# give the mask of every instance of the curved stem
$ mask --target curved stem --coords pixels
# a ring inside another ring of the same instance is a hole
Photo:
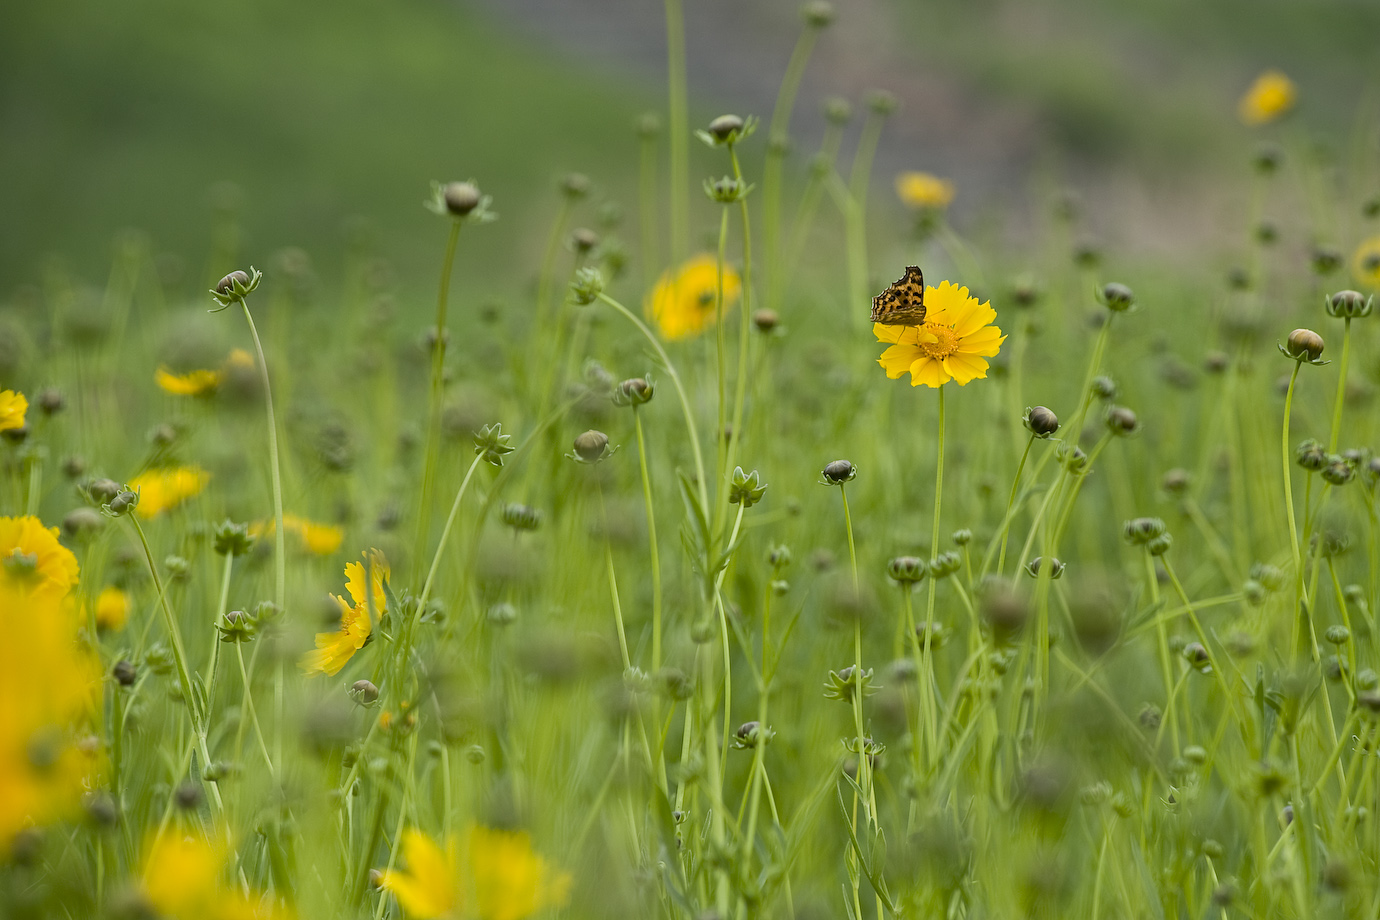
[[[1292,556],[1295,572],[1295,591],[1293,608],[1291,612],[1294,625],[1294,648],[1297,648],[1299,605],[1302,588],[1303,571],[1294,507],[1291,478],[1292,469],[1289,433],[1293,399],[1297,378],[1303,361],[1296,361],[1286,393],[1282,429],[1282,466],[1285,500]]]
[[[449,538],[465,492],[474,472],[483,460],[482,455],[476,456],[468,469],[457,492],[432,560],[419,600],[418,610],[424,610],[432,589],[440,564],[444,549]]]
[[[276,775],[272,759],[269,753],[260,724],[253,698],[251,685],[242,652],[242,643],[235,641],[236,653],[245,693],[245,699],[257,741],[271,777]]]
[[[1011,523],[1012,511],[1024,468],[1036,436],[1032,434],[1028,441],[1019,463],[1013,482],[1003,523],[999,557],[998,556],[997,572],[1000,576],[1004,571],[1004,563]],[[984,561],[983,571],[985,575],[986,566]]]
[[[653,597],[652,612],[652,673],[658,673],[661,667],[662,633],[662,610],[663,600],[659,551],[654,509],[643,427],[639,410],[635,405],[633,409],[638,449],[640,471],[648,528],[648,535]]]
[[[430,524],[431,500],[435,485],[441,402],[444,368],[446,320],[448,308],[449,290],[461,224],[460,220],[453,220],[445,251],[441,276],[439,284],[431,371],[429,380],[428,409],[423,476],[419,500],[415,546],[426,546]]]

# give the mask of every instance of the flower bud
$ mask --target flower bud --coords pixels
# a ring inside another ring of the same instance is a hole
[[[65,406],[65,398],[61,391],[56,388],[50,387],[39,392],[36,400],[38,408],[46,416],[52,416],[62,411]]]
[[[486,617],[489,623],[501,627],[509,626],[517,620],[517,610],[511,603],[499,602],[489,607],[486,613]]]
[[[1123,312],[1131,308],[1135,302],[1134,292],[1126,285],[1115,282],[1109,282],[1102,287],[1100,299],[1102,304],[1114,312]]]
[[[92,509],[84,507],[79,507],[68,513],[62,520],[61,528],[65,536],[71,539],[84,538],[104,526],[105,522],[104,517]]]
[[[1278,145],[1266,142],[1257,147],[1252,157],[1252,165],[1257,172],[1266,175],[1274,173],[1282,163],[1283,157],[1283,151]]]
[[[1215,375],[1223,373],[1230,365],[1230,357],[1224,352],[1214,350],[1207,353],[1204,357],[1204,368],[1207,373]]]
[[[1106,412],[1105,420],[1108,430],[1115,435],[1128,435],[1135,432],[1138,427],[1138,420],[1136,414],[1127,407],[1113,406]]]
[[[732,204],[743,200],[754,187],[737,178],[729,176],[724,176],[716,180],[704,180],[703,188],[707,197],[720,204]]]
[[[1116,397],[1118,390],[1115,381],[1110,377],[1103,375],[1098,375],[1093,378],[1091,382],[1091,392],[1097,398],[1104,401],[1109,401]]]
[[[246,285],[250,282],[250,278],[248,274],[242,270],[235,270],[223,277],[216,285],[216,292],[224,295],[231,293],[234,289],[237,283],[242,286]]]
[[[609,441],[607,435],[597,430],[588,430],[575,438],[573,444],[575,456],[579,461],[587,463],[596,463],[606,458],[609,454]]]
[[[1331,485],[1341,486],[1350,482],[1354,476],[1356,470],[1351,463],[1338,456],[1330,456],[1327,464],[1321,471],[1322,478]]]
[[[826,465],[822,472],[824,485],[840,485],[852,481],[856,476],[856,469],[849,460],[835,460]]]
[[[953,552],[945,552],[939,554],[929,562],[930,575],[933,579],[938,580],[953,574],[961,568],[962,560],[958,554]]]
[[[735,732],[734,748],[742,749],[752,749],[769,741],[776,733],[756,720],[743,723]]]
[[[1165,554],[1172,546],[1172,535],[1168,533],[1163,533],[1147,541],[1145,545],[1147,552],[1154,556],[1160,556]]]
[[[1043,406],[1038,406],[1031,408],[1027,408],[1023,418],[1023,425],[1035,436],[1042,439],[1047,439],[1057,431],[1060,425],[1057,415],[1049,409]]]
[[[636,406],[645,404],[650,401],[654,393],[654,386],[648,378],[638,377],[624,380],[614,388],[612,398],[615,405],[622,406]]]
[[[248,295],[257,289],[262,279],[262,273],[251,267],[248,273],[241,270],[232,271],[221,279],[211,293],[221,310],[233,304],[243,302]]]
[[[569,248],[577,254],[584,255],[592,251],[599,244],[599,237],[596,232],[587,228],[581,227],[575,229],[571,232],[568,240]]]
[[[111,674],[118,684],[123,687],[130,687],[137,681],[137,670],[134,664],[126,659],[120,659],[112,668]]]
[[[709,132],[717,141],[726,143],[736,140],[738,135],[746,127],[743,119],[736,115],[729,114],[720,116],[711,121],[708,128]]]
[[[752,316],[752,321],[756,330],[764,334],[770,333],[777,329],[779,322],[779,315],[773,310],[763,308],[754,312]]]
[[[1337,645],[1345,644],[1350,639],[1350,632],[1345,626],[1339,625],[1334,625],[1327,628],[1325,636],[1327,642]]]
[[[1150,541],[1166,533],[1167,527],[1162,519],[1150,517],[1140,517],[1124,523],[1124,534],[1127,540],[1136,545],[1145,545]]]
[[[1046,566],[1044,558],[1036,555],[1024,568],[1031,577],[1038,578],[1041,572]],[[1064,572],[1065,564],[1058,559],[1051,557],[1048,567],[1051,579],[1059,579]]]
[[[541,525],[542,515],[539,510],[520,503],[509,503],[504,505],[501,514],[501,520],[506,525],[520,531],[534,531]]]
[[[120,517],[131,511],[137,506],[139,497],[137,492],[125,490],[119,493],[104,506],[104,510],[113,517]]]
[[[922,649],[937,649],[946,644],[950,636],[950,631],[941,624],[933,621],[925,621],[917,624],[915,630],[918,646]]]
[[[1310,264],[1314,273],[1320,276],[1327,276],[1337,271],[1343,263],[1343,254],[1331,247],[1318,246],[1313,249],[1310,258]]]
[[[961,547],[968,545],[971,541],[973,536],[971,530],[967,528],[962,528],[953,532],[951,539],[955,544]]]
[[[894,580],[903,584],[915,583],[923,580],[928,572],[928,567],[922,559],[912,556],[895,557],[888,563],[888,575]]]
[[[502,433],[501,424],[486,425],[474,434],[473,440],[476,454],[482,456],[484,460],[492,465],[502,467],[504,456],[516,449],[511,446],[511,436]]]
[[[826,698],[844,702],[851,702],[856,689],[861,685],[863,698],[870,696],[878,689],[872,685],[873,669],[867,669],[855,675],[855,667],[851,665],[836,671],[830,671],[826,681],[824,694]]]
[[[200,785],[191,781],[180,783],[174,793],[174,801],[178,808],[185,810],[191,810],[197,808],[201,804],[202,796]]]
[[[354,682],[348,692],[351,699],[360,706],[367,707],[376,703],[379,698],[380,693],[376,685],[365,678]]]
[[[851,119],[852,107],[848,100],[837,96],[831,96],[824,101],[824,113],[827,121],[836,125],[844,125]]]
[[[1290,332],[1285,345],[1280,348],[1288,357],[1300,361],[1315,363],[1319,360],[1324,348],[1324,342],[1321,336],[1309,329],[1300,328]]]
[[[255,542],[255,538],[250,535],[248,525],[244,523],[236,523],[227,519],[216,527],[214,538],[214,546],[215,552],[221,555],[227,555],[238,556],[247,554]]]
[[[579,269],[570,285],[571,295],[576,304],[583,306],[592,303],[599,298],[604,289],[604,281],[601,273],[598,268],[589,267]]]
[[[1317,472],[1326,467],[1329,461],[1328,455],[1320,443],[1314,439],[1307,439],[1300,443],[1295,452],[1296,463],[1302,468],[1311,472]]]
[[[1189,664],[1201,673],[1209,673],[1211,669],[1211,658],[1209,652],[1200,642],[1190,642],[1183,647],[1182,655]]]
[[[1166,472],[1162,479],[1161,484],[1164,491],[1172,495],[1181,495],[1187,491],[1192,481],[1192,474],[1187,470],[1180,468],[1175,468]]]
[[[768,486],[764,483],[760,483],[759,473],[755,470],[746,474],[740,466],[735,468],[731,478],[729,500],[730,504],[741,504],[745,509],[751,507],[760,501]]]
[[[450,182],[444,187],[443,194],[445,209],[454,216],[462,217],[467,215],[480,205],[482,198],[480,191],[472,182]]]
[[[1332,294],[1325,302],[1326,311],[1330,316],[1348,319],[1364,317],[1371,313],[1373,305],[1373,298],[1368,298],[1355,290],[1344,290]]]
[[[588,177],[578,172],[571,172],[564,176],[560,183],[560,189],[563,195],[572,200],[579,200],[588,195],[591,185]]]
[[[804,21],[808,26],[818,29],[829,26],[834,20],[836,13],[833,5],[825,0],[811,0],[802,7],[801,14]]]
[[[894,112],[899,105],[899,101],[894,94],[885,90],[878,89],[867,92],[866,103],[871,111],[877,115],[886,116]]]
[[[89,482],[84,486],[84,491],[91,501],[98,505],[104,505],[110,502],[123,490],[121,485],[109,479],[101,478]]]

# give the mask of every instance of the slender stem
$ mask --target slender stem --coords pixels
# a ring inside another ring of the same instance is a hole
[[[419,601],[419,609],[424,610],[431,593],[444,550],[456,519],[465,492],[474,472],[483,460],[483,456],[479,455],[472,461],[457,492],[445,524],[428,572]]]
[[[653,673],[659,672],[661,666],[662,644],[662,611],[663,600],[659,551],[654,508],[642,421],[638,407],[634,406],[633,410],[638,448],[640,473],[648,527],[648,536],[653,598],[652,611],[652,665]]]
[[[1339,439],[1346,391],[1351,335],[1351,317],[1346,317],[1344,321],[1344,331],[1342,351],[1338,366],[1339,377],[1336,392],[1328,450],[1329,454],[1335,453]]]
[[[256,350],[264,391],[267,417],[275,525],[275,602],[280,610],[285,609],[286,577],[285,544],[285,533],[283,520],[282,489],[276,423],[269,374],[261,342],[246,300],[240,300]]]
[[[1024,468],[1036,436],[1032,434],[1028,441],[1019,463],[1013,482],[1003,523],[1001,541],[997,567],[998,574],[1004,573],[1004,563],[1011,522],[1012,511]]]
[[[438,292],[431,372],[429,381],[427,426],[422,484],[419,497],[415,546],[424,547],[428,541],[432,499],[435,484],[441,409],[441,393],[443,385],[446,338],[446,322],[450,287],[461,224],[460,220],[452,220],[444,256]],[[415,558],[420,562],[420,554]]]
[[[930,552],[932,561],[938,556],[941,513],[945,444],[945,396],[944,385],[937,387],[938,401],[938,432],[936,452],[937,459],[936,464],[934,499],[934,511]],[[931,624],[934,619],[936,588],[937,579],[932,576],[929,580],[929,587],[926,614],[926,623]]]
[[[1297,648],[1298,640],[1298,630],[1299,604],[1302,591],[1303,571],[1294,507],[1291,478],[1292,469],[1289,431],[1291,418],[1293,397],[1298,376],[1303,361],[1296,361],[1286,393],[1282,429],[1282,468],[1286,510],[1287,514],[1291,549],[1295,573],[1294,582],[1295,590],[1291,612],[1294,632],[1293,648]]]
[[[688,174],[689,143],[685,40],[684,23],[681,0],[665,0],[669,97],[668,101],[670,157],[670,230],[672,263],[679,263],[688,253],[688,221],[689,217]]]
[[[788,63],[778,94],[769,128],[767,153],[763,173],[764,246],[766,259],[767,305],[771,310],[779,307],[782,290],[780,239],[781,217],[781,192],[783,164],[787,149],[789,125],[803,73],[819,33],[819,28],[808,23],[801,33]]]
[[[237,658],[244,688],[245,698],[257,741],[271,776],[275,776],[276,772],[263,735],[252,694],[252,689],[242,652],[242,643],[236,641],[235,645]]]
[[[724,274],[727,236],[729,221],[729,209],[726,205],[722,207],[717,250],[715,310],[716,354],[717,428],[715,438],[720,468],[720,480],[725,472],[724,465],[727,461],[728,440],[726,404],[726,330],[724,320]],[[721,522],[720,510],[726,511],[727,490],[721,486],[718,491],[720,499],[716,504],[715,523],[716,530]]]
[[[690,440],[698,478],[697,484],[702,506],[708,508],[706,474],[696,425],[686,392],[674,365],[657,338],[640,319],[623,305],[606,294],[600,293],[599,299],[614,308],[637,327],[650,344],[665,368],[675,387],[678,395]]]
[[[751,305],[753,277],[752,235],[746,198],[739,201],[743,236],[744,268],[742,284],[742,301],[740,308],[739,350],[733,414],[727,440],[727,453],[722,477],[724,493],[728,491],[727,482],[737,464],[744,433],[743,422],[749,373],[748,369],[749,349],[751,338]],[[741,183],[743,178],[735,148],[730,145],[729,149],[735,176]]]

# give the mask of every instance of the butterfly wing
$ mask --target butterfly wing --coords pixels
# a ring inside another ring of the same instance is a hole
[[[871,318],[872,322],[887,325],[921,325],[927,312],[924,303],[924,282],[922,270],[916,266],[907,266],[904,276],[874,298]]]

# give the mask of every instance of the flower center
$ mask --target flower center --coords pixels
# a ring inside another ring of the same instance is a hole
[[[927,323],[919,329],[919,347],[930,358],[936,360],[942,360],[957,352],[959,343],[958,338],[953,329],[949,326],[937,323]]]

